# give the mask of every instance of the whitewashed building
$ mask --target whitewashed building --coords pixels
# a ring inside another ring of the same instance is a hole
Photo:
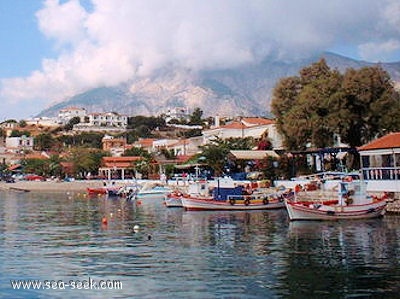
[[[5,145],[7,150],[13,152],[18,152],[22,150],[32,150],[33,148],[34,142],[34,138],[23,135],[24,136],[16,137],[6,137]]]
[[[208,143],[216,138],[224,139],[233,138],[241,138],[252,137],[256,139],[259,139],[266,135],[272,144],[273,149],[282,149],[283,145],[283,138],[278,132],[276,128],[275,121],[270,119],[261,118],[255,117],[248,117],[246,118],[241,118],[240,120],[236,121],[207,130],[203,130],[204,143]]]
[[[68,107],[70,108],[61,109],[59,112],[58,117],[58,121],[60,124],[64,124],[68,123],[71,119],[75,117],[79,117],[81,122],[84,122],[84,120],[87,114],[86,109],[82,108],[74,107]]]
[[[189,115],[188,108],[182,107],[172,107],[174,108],[169,108],[165,114],[166,117],[165,118],[166,123],[169,123],[172,119],[176,119],[180,120],[185,119],[186,121],[189,117]]]
[[[128,122],[128,117],[125,115],[121,115],[115,112],[107,112],[105,113],[92,113],[87,115],[88,121],[83,123],[75,124],[73,130],[78,131],[121,131],[126,129]]]

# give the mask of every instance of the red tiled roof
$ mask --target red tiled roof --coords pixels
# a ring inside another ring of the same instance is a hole
[[[178,163],[184,163],[191,159],[194,155],[178,155],[176,158]]]
[[[143,159],[142,157],[136,156],[126,156],[122,157],[103,157],[103,163],[102,163],[104,167],[108,167],[110,168],[114,167],[121,168],[127,168],[132,166],[133,164],[133,162]]]
[[[243,124],[239,122],[233,122],[225,125],[223,125],[219,128],[230,129],[243,129],[248,127]]]
[[[9,172],[10,171],[16,170],[17,169],[21,167],[21,164],[15,164],[8,167]]]
[[[257,117],[247,117],[242,119],[243,122],[248,122],[246,123],[257,125],[261,125],[274,124],[275,122],[274,120],[270,119],[261,118]]]
[[[138,156],[122,156],[120,157],[103,157],[103,161],[108,162],[129,162],[136,161],[142,159],[142,157]]]
[[[400,148],[400,132],[395,132],[397,133],[391,133],[375,140],[369,143],[358,148],[359,151],[371,150],[376,149],[397,148]]]
[[[141,146],[145,147],[149,147],[153,145],[153,142],[157,139],[151,138],[147,138],[143,139],[139,139],[138,142]]]

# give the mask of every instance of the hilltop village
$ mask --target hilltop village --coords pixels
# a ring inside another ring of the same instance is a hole
[[[0,144],[0,155],[3,166],[3,171],[15,173],[29,173],[30,162],[36,161],[35,175],[88,178],[103,177],[126,178],[136,176],[156,177],[167,171],[170,176],[178,169],[184,169],[182,165],[207,164],[201,154],[205,146],[217,141],[222,142],[228,140],[243,139],[248,143],[238,147],[233,157],[246,160],[263,159],[269,157],[278,158],[277,152],[283,151],[283,139],[277,131],[274,119],[255,117],[213,117],[202,119],[202,111],[197,108],[191,113],[187,107],[175,107],[156,117],[130,117],[113,112],[99,113],[88,113],[84,108],[71,107],[59,110],[58,117],[43,117],[18,121],[10,120],[1,123],[2,136]],[[77,165],[84,162],[83,153],[92,149],[92,156],[101,157],[100,161],[94,161],[87,166]],[[49,160],[59,161],[59,167],[53,166],[58,171],[51,173],[46,165]],[[153,168],[139,171],[139,162],[148,161]],[[82,152],[81,159],[74,159],[74,149],[80,148]],[[252,165],[244,165],[243,171],[253,170]]]
[[[362,170],[363,177],[369,179],[398,179],[397,169],[400,165],[400,140],[398,112],[400,108],[400,96],[388,74],[379,67],[366,67],[359,70],[349,69],[342,75],[328,67],[324,59],[302,69],[298,76],[282,78],[274,88],[274,96],[271,103],[271,112],[276,117],[214,115],[205,117],[200,107],[171,107],[156,116],[126,115],[115,112],[92,112],[80,107],[61,108],[56,117],[44,117],[22,120],[6,120],[0,124],[0,168],[3,179],[19,176],[41,179],[121,179],[132,178],[157,179],[162,175],[172,178],[183,174],[198,177],[210,177],[229,176],[235,179],[263,179],[274,181],[318,172],[335,171],[346,172]],[[385,139],[380,145],[380,137]]]

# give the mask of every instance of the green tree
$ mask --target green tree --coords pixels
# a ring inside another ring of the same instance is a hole
[[[202,147],[201,157],[202,155],[205,159],[205,161],[214,171],[215,176],[219,176],[222,175],[225,163],[226,163],[226,158],[230,150],[229,149],[226,145],[220,144],[209,144]]]
[[[18,124],[19,126],[19,127],[23,128],[27,126],[27,124],[25,120],[20,120]]]
[[[135,129],[140,126],[144,126],[148,128],[150,131],[155,129],[157,128],[162,129],[160,128],[165,128],[166,126],[165,120],[161,117],[154,117],[138,116],[128,117],[128,129]]]
[[[152,156],[148,151],[138,147],[133,147],[124,151],[123,156],[137,156],[147,158],[151,158]]]
[[[39,175],[46,176],[48,173],[48,163],[47,159],[29,158],[27,159],[23,159],[21,163],[24,169],[25,173],[33,173]]]
[[[249,137],[243,138],[229,138],[224,140],[217,137],[213,142],[201,147],[202,151],[199,155],[205,158],[205,162],[214,170],[216,176],[222,175],[224,167],[227,161],[228,153],[232,150],[247,150],[253,148],[255,144],[253,139]]]
[[[359,70],[350,69],[346,71],[343,81],[343,90],[344,96],[337,101],[336,115],[340,117],[340,123],[338,132],[344,142],[348,143],[352,146],[359,146],[370,141],[376,137],[381,136],[390,131],[396,131],[400,129],[400,121],[398,115],[398,111],[400,111],[400,98],[399,93],[395,91],[393,84],[388,73],[379,66],[375,67],[366,67]]]
[[[34,138],[34,149],[40,151],[51,150],[55,143],[55,140],[51,134],[47,133],[43,133],[38,135]]]
[[[189,124],[192,125],[203,125],[203,120],[202,118],[203,112],[199,107],[195,108],[192,114],[190,115],[189,120]]]
[[[83,133],[72,135],[63,135],[56,138],[56,142],[63,144],[64,146],[71,147],[81,147],[94,148],[101,149],[102,147],[102,140],[104,136],[104,134],[99,132],[81,132]]]
[[[80,123],[80,117],[76,116],[72,118],[68,121],[68,122],[64,127],[64,128],[66,131],[70,131],[72,130],[74,125]]]
[[[28,131],[24,130],[20,131],[22,130],[12,130],[11,135],[10,133],[10,137],[21,137],[23,136],[30,137],[31,133]]]
[[[301,70],[299,76],[284,78],[279,81],[273,90],[272,111],[277,119],[277,128],[284,137],[286,146],[290,149],[300,150],[306,148],[307,144],[311,144],[316,147],[328,147],[334,145],[334,134],[339,134],[344,142],[352,146],[358,146],[373,139],[387,131],[400,129],[399,119],[395,116],[400,107],[399,94],[394,90],[388,74],[379,67],[369,67],[358,70],[348,69],[343,76],[336,70],[332,70],[327,66],[326,61],[323,59]],[[385,113],[389,107],[393,107],[389,113]]]
[[[97,173],[100,166],[101,166],[102,158],[110,155],[109,153],[98,149],[82,148],[72,148],[71,153],[70,162],[72,162],[75,176],[80,177],[85,177],[89,173]]]

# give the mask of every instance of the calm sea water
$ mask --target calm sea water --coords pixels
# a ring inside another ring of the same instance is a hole
[[[384,298],[397,298],[400,291],[400,217],[390,216],[374,220],[330,223],[322,222],[289,222],[285,210],[257,212],[186,212],[181,209],[169,209],[162,205],[162,199],[143,200],[141,205],[135,205],[122,199],[87,198],[79,194],[66,194],[0,193],[0,298]],[[72,289],[70,285],[64,289],[14,290],[9,280],[61,281],[65,283],[90,279],[95,281],[106,280],[120,280],[123,289],[104,290]],[[102,224],[103,214],[108,216],[108,225]],[[134,225],[139,225],[139,231],[133,231]]]

